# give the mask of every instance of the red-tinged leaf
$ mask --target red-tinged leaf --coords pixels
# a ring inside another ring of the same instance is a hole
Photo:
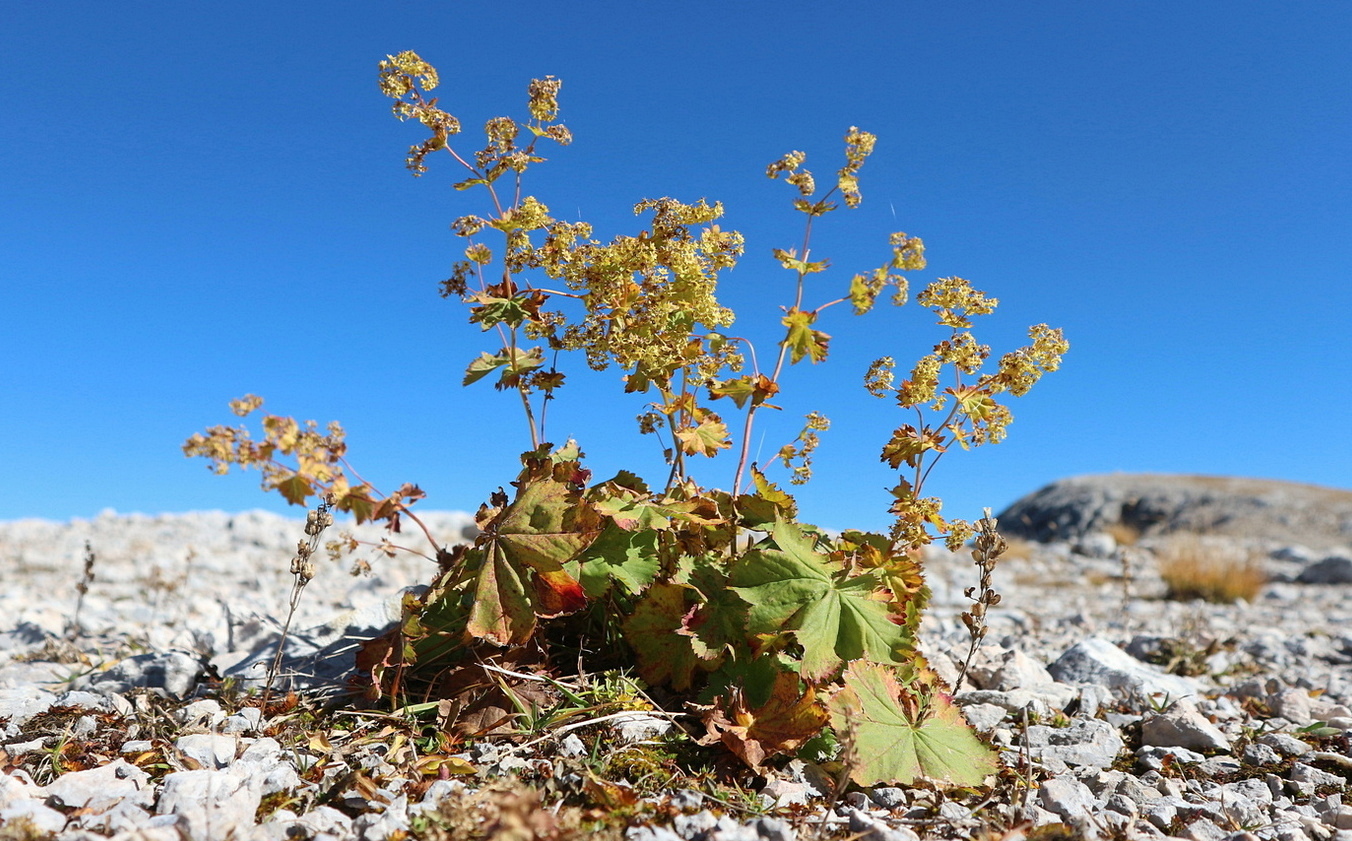
[[[756,466],[752,464],[751,473],[755,489],[755,494],[744,494],[738,497],[737,509],[744,525],[753,528],[759,528],[781,519],[791,520],[796,517],[797,505],[793,497],[768,480]]]
[[[686,587],[672,583],[658,583],[649,588],[622,626],[625,634],[636,654],[639,675],[648,683],[655,686],[666,685],[678,692],[690,689],[695,674],[704,664],[693,652],[690,637],[679,634],[689,607],[688,597],[693,594]]]
[[[928,427],[921,431],[908,424],[895,430],[892,437],[882,450],[881,460],[887,462],[894,470],[904,463],[911,467],[915,467],[918,459],[926,452],[932,450],[939,453],[946,451],[944,437]]]
[[[851,779],[865,788],[882,783],[908,785],[922,779],[950,786],[978,787],[1000,767],[993,751],[979,740],[947,696],[933,687],[902,686],[894,669],[872,664],[854,663],[844,672],[844,688],[830,700],[831,723],[838,736],[848,731],[856,746],[856,761],[851,768]],[[917,689],[929,697],[917,697]]]
[[[795,752],[821,731],[829,717],[826,708],[817,700],[815,690],[810,686],[804,687],[797,676],[788,672],[781,672],[776,676],[768,702],[758,707],[749,707],[741,690],[735,687],[727,697],[717,699],[704,722],[709,733],[699,741],[704,744],[721,742],[753,769],[759,771],[768,757]]]
[[[335,505],[338,509],[352,514],[357,524],[362,524],[371,520],[375,507],[372,501],[362,493],[354,491],[337,500]]]
[[[475,599],[468,626],[469,634],[503,646],[524,643],[534,631],[536,617],[551,617],[570,613],[585,607],[586,595],[581,584],[563,568],[594,540],[600,529],[599,516],[582,498],[580,487],[572,481],[580,467],[575,460],[552,461],[545,447],[524,457],[525,467],[516,483],[517,495],[510,505],[498,509],[489,520],[480,524],[484,531],[477,545],[483,549],[484,561],[476,572]]]

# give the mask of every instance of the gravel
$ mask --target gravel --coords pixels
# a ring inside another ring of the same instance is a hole
[[[884,786],[832,798],[824,769],[796,759],[759,781],[760,815],[727,806],[691,789],[673,789],[634,811],[625,837],[669,841],[789,841],[827,834],[871,839],[962,838],[1062,824],[1081,837],[1352,841],[1352,584],[1329,557],[1352,557],[1347,547],[1229,538],[1261,558],[1273,578],[1252,601],[1226,605],[1166,600],[1151,537],[1130,548],[1097,531],[1066,542],[1018,545],[995,570],[995,587],[1004,598],[988,615],[991,629],[956,697],[972,724],[999,748],[1008,769],[993,792],[951,797],[923,788]],[[399,777],[393,739],[344,742],[316,732],[298,745],[275,731],[283,713],[230,703],[222,687],[259,688],[276,652],[291,593],[290,559],[303,523],[263,512],[120,516],[108,511],[92,520],[0,522],[0,837],[159,839],[378,839],[423,836],[451,802],[488,803],[489,827],[555,817],[502,780],[514,773],[558,791],[575,784],[587,748],[576,732],[528,749],[484,743],[446,760],[453,773],[417,779]],[[283,657],[278,697],[294,687],[306,701],[335,698],[344,689],[356,647],[397,620],[402,592],[426,583],[436,566],[424,557],[374,554],[357,571],[327,561],[302,594]],[[952,682],[970,644],[960,616],[977,572],[969,557],[934,551],[926,564],[934,598],[921,635],[932,665]],[[440,541],[451,543],[474,535],[471,515],[434,512],[423,516]],[[614,726],[641,744],[668,722],[639,716]],[[93,579],[80,594],[87,543],[94,554]]]

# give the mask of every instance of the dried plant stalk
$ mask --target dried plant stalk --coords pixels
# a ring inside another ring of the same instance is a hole
[[[276,653],[267,673],[262,703],[262,708],[266,711],[276,677],[280,667],[290,627],[305,587],[314,578],[316,571],[312,558],[320,544],[320,536],[333,522],[331,501],[325,500],[316,509],[307,513],[305,532],[308,538],[297,543],[297,552],[291,563],[290,571],[294,577],[287,616],[278,644]]]
[[[67,630],[68,637],[72,639],[83,633],[83,629],[80,618],[85,597],[95,577],[94,569],[96,558],[90,542],[86,539],[83,572],[81,580],[77,585],[77,602],[71,623]]]
[[[968,587],[963,594],[974,602],[971,609],[960,615],[971,637],[970,648],[953,687],[955,692],[960,689],[981,642],[987,634],[986,615],[988,608],[999,604],[1001,597],[993,588],[992,575],[999,558],[1008,548],[1006,541],[997,532],[998,521],[992,517],[990,508],[986,508],[982,519],[976,523],[978,531],[972,552],[973,559],[980,570],[980,587]]]

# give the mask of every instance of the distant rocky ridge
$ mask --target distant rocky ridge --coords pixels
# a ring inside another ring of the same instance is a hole
[[[999,514],[1001,530],[1008,535],[1045,542],[1081,540],[1085,535],[1121,526],[1135,531],[1144,537],[1183,532],[1247,539],[1276,544],[1301,544],[1319,552],[1352,545],[1352,491],[1266,479],[1186,475],[1117,473],[1064,478],[1020,499]]]

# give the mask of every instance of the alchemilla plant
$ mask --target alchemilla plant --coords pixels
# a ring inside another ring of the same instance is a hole
[[[862,317],[886,294],[894,306],[908,303],[908,273],[926,268],[922,239],[895,232],[883,263],[838,283],[838,295],[810,301],[829,265],[811,247],[815,225],[861,203],[860,175],[876,137],[852,126],[844,135],[844,163],[821,185],[797,150],[768,165],[767,176],[787,182],[804,223],[797,247],[772,252],[784,279],[783,336],[768,350],[731,331],[735,314],[717,300],[719,275],[743,258],[743,237],[721,226],[722,204],[664,198],[639,201],[642,230],[602,242],[587,223],[561,221],[525,189],[527,171],[545,160],[541,148],[573,142],[558,116],[561,81],[550,76],[529,83],[526,119],[491,118],[477,152],[457,145],[462,123],[427,95],[439,83],[436,70],[411,51],[381,61],[378,80],[398,119],[419,122],[429,133],[406,157],[413,175],[425,174],[434,155],[445,153],[462,176],[455,189],[482,200],[450,225],[465,246],[440,292],[467,305],[469,322],[497,339],[464,371],[465,386],[485,379],[520,402],[529,445],[511,493],[495,491],[476,516],[481,533],[471,546],[442,547],[422,528],[438,571],[425,594],[405,597],[401,626],[365,646],[358,659],[369,697],[406,705],[436,702],[448,725],[477,736],[498,733],[539,692],[540,676],[631,667],[668,711],[696,718],[701,743],[724,746],[752,768],[807,751],[835,753],[855,783],[908,783],[921,779],[975,787],[997,768],[993,753],[973,735],[917,647],[917,628],[928,597],[921,565],[924,546],[940,539],[956,551],[977,531],[922,492],[927,475],[946,450],[1000,442],[1011,420],[1005,395],[1022,396],[1069,348],[1059,329],[1034,325],[1028,345],[997,358],[972,335],[973,322],[999,303],[958,276],[934,279],[914,298],[937,318],[941,339],[902,374],[891,356],[876,360],[863,375],[863,386],[875,397],[894,401],[908,420],[882,440],[880,458],[897,472],[889,534],[847,531],[835,537],[799,520],[794,499],[748,460],[753,424],[780,391],[790,365],[826,362],[832,339],[816,326],[824,310],[845,305]],[[412,484],[382,495],[348,465],[342,428],[265,414],[259,440],[243,427],[214,427],[184,445],[224,474],[232,464],[262,470],[264,484],[298,505],[317,497],[358,520],[422,526],[411,507],[424,493]],[[637,432],[660,439],[669,470],[653,484],[628,471],[596,482],[577,443],[550,444],[546,430],[549,402],[564,396],[569,351],[596,370],[619,369],[624,391],[643,396]],[[796,484],[807,481],[826,417],[813,412],[800,435],[777,453]],[[981,594],[968,618],[975,637],[994,594],[987,581],[1001,544],[989,517],[980,522]],[[718,456],[732,463],[726,489],[701,486],[695,465]],[[243,417],[263,401],[251,395],[231,405]]]

